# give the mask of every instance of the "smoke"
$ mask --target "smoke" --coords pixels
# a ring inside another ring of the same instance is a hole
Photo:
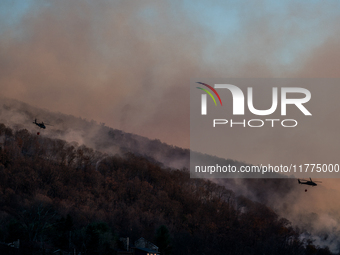
[[[190,3],[186,6],[177,1],[139,1],[133,4],[127,1],[84,1],[75,0],[71,1],[61,0],[43,4],[34,0],[14,22],[10,22],[10,15],[2,15],[3,27],[0,31],[0,87],[3,96],[17,99],[39,107],[96,120],[113,127],[183,147],[189,147],[189,91],[188,86],[190,78],[197,77],[294,77],[317,76],[338,77],[338,51],[339,39],[337,31],[338,17],[329,10],[338,8],[336,4],[313,3],[307,7],[297,2],[278,6],[261,1],[231,3],[219,2],[208,8],[204,2]]]
[[[133,153],[137,155],[142,156],[157,164],[167,167],[178,169],[189,168],[189,150],[166,144],[157,139],[153,140],[134,134],[111,128],[102,123],[99,124],[93,120],[89,121],[85,119],[41,109],[16,100],[0,97],[0,122],[10,127],[16,131],[21,129],[25,129],[32,133],[46,137],[64,140],[76,147],[85,145],[87,147],[105,154],[113,155],[118,154],[123,156],[127,153]],[[34,121],[35,119],[39,125],[42,121],[46,125],[46,129],[41,129]]]
[[[339,238],[340,230],[340,217],[339,213],[340,209],[340,205],[335,201],[339,201],[340,197],[339,190],[333,188],[338,185],[339,181],[334,179],[319,179],[323,182],[316,187],[307,187],[303,185],[295,187],[291,193],[295,191],[295,194],[289,195],[291,196],[284,200],[285,208],[282,208],[282,203],[277,203],[276,206],[292,223],[298,226],[309,234],[310,238],[315,240],[315,244],[322,246],[328,246],[332,252],[338,253],[340,248],[340,242]]]
[[[340,248],[340,241],[339,237],[340,231],[340,204],[338,203],[340,196],[338,185],[339,181],[336,179],[317,179],[323,182],[314,187],[298,184],[297,180],[293,179],[243,179],[237,181],[239,194],[244,195],[256,201],[262,202],[275,210],[280,216],[288,219],[294,226],[298,226],[303,233],[302,238],[315,240],[314,244],[321,247],[328,246],[333,253],[338,253]]]
[[[187,118],[189,112],[187,101],[188,89],[183,89],[188,82],[190,75],[203,73],[198,52],[202,51],[203,38],[195,39],[195,29],[183,15],[175,13],[170,3],[154,3],[150,6],[148,2],[129,3],[125,1],[108,2],[99,0],[95,5],[84,1],[54,1],[49,5],[28,13],[15,27],[2,33],[0,47],[1,62],[0,80],[2,95],[18,99],[36,106],[96,120],[117,128],[155,138],[164,136],[163,140],[179,142],[188,146],[188,138],[183,139],[189,125]],[[172,131],[164,132],[170,126]],[[175,138],[181,135],[181,139]]]

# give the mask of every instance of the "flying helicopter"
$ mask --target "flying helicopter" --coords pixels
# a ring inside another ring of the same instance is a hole
[[[300,184],[304,184],[312,186],[317,186],[317,183],[323,183],[320,181],[312,181],[311,177],[310,180],[305,180],[301,179],[303,180],[298,179],[298,183]]]
[[[51,125],[49,124],[44,124],[44,122],[38,123],[37,120],[36,118],[35,121],[32,123],[35,124],[39,127],[43,129],[46,129],[46,126],[44,125]]]

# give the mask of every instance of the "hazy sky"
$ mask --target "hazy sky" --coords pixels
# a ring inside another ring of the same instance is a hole
[[[174,1],[108,1],[64,0],[44,1],[24,0],[18,1],[2,0],[0,4],[0,86],[3,95],[51,110],[102,122],[109,126],[145,136],[183,147],[189,147],[189,91],[190,77],[339,77],[340,61],[340,4],[339,0],[329,1]]]

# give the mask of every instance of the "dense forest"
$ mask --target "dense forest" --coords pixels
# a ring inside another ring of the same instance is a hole
[[[142,156],[130,153],[111,155],[96,151],[83,145],[70,144],[60,139],[53,139],[24,130],[13,130],[0,123],[0,243],[9,243],[20,239],[23,254],[48,254],[59,249],[65,251],[77,250],[87,254],[115,254],[122,246],[119,237],[128,237],[133,241],[142,237],[156,244],[160,249],[161,254],[310,254],[331,254],[328,248],[322,248],[314,245],[312,240],[301,238],[301,231],[284,218],[280,218],[273,210],[261,203],[252,201],[242,196],[236,196],[234,192],[208,180],[198,179],[190,179],[190,173],[185,169],[177,170],[166,168],[158,163]]]

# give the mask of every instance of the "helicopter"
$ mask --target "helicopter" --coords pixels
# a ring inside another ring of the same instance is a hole
[[[43,129],[46,129],[46,126],[44,125],[50,125],[48,124],[44,124],[43,122],[39,123],[38,124],[37,119],[34,119],[36,120],[32,123],[35,124],[39,127]]]
[[[312,181],[311,177],[309,182],[309,180],[302,180],[298,179],[298,183],[300,184],[304,184],[312,186],[317,186],[317,183],[323,183],[320,181]]]

